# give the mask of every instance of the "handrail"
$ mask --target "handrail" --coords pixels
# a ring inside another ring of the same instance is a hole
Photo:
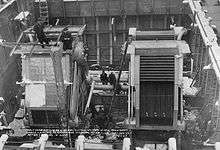
[[[201,34],[203,40],[205,44],[209,50],[209,54],[211,59],[212,65],[213,68],[215,72],[218,79],[220,79],[220,53],[219,55],[220,47],[218,46],[217,39],[217,38],[212,28],[209,23],[208,19],[206,18],[205,13],[202,9],[201,5],[200,5],[199,1],[187,0],[183,2],[185,3],[189,3],[189,5],[193,14],[195,15],[195,20],[197,24]],[[220,82],[219,80],[218,82]]]

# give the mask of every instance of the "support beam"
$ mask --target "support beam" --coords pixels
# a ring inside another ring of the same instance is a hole
[[[95,86],[94,84],[94,89],[97,90],[113,90],[114,89],[113,85],[100,85],[96,84]],[[122,90],[128,90],[129,88],[129,86],[123,85],[121,86]]]
[[[150,15],[150,28],[153,28],[153,15]]]
[[[88,99],[87,103],[85,108],[84,115],[86,114],[88,108],[89,108],[92,96],[95,84],[95,81],[93,81],[91,87]]]
[[[96,35],[97,39],[96,37],[97,41],[96,40],[97,43],[97,64],[101,63],[100,62],[100,37],[98,32]],[[96,19],[96,31],[99,31],[99,20],[97,16]]]
[[[20,43],[22,38],[24,34],[23,32],[22,32],[17,41],[15,46],[10,53],[10,55],[11,57],[18,46],[19,45],[16,45]]]
[[[112,32],[109,34],[109,38],[110,42],[109,40],[110,44],[110,64],[114,63],[113,62],[113,33]],[[112,22],[112,19],[113,18],[109,17],[109,30],[112,31],[112,26],[114,24],[111,24],[115,22]]]
[[[67,110],[65,108],[66,97],[65,94],[66,93],[65,90],[64,80],[63,76],[62,63],[61,64],[62,58],[62,51],[63,51],[62,49],[63,45],[61,44],[58,46],[52,47],[51,52],[50,54],[52,59],[54,71],[55,79],[57,88],[58,104],[60,109],[64,111]],[[67,114],[64,112],[63,112],[62,116],[63,115]]]

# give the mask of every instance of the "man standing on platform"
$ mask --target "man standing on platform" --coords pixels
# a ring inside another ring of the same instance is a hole
[[[72,49],[72,45],[73,39],[70,32],[69,33],[68,28],[65,28],[61,36],[60,41],[63,42],[63,50],[65,51],[69,49],[70,51]]]
[[[41,44],[42,48],[44,48],[44,44],[45,42],[48,46],[49,45],[49,41],[46,36],[43,30],[44,28],[44,22],[39,20],[34,26],[33,29],[35,31],[35,35],[36,35],[38,40]]]

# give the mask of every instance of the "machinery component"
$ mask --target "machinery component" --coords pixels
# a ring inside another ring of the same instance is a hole
[[[72,66],[71,51],[62,52],[62,43],[58,42],[63,30],[68,27],[71,34],[74,38],[82,34],[85,28],[84,26],[75,27],[68,26],[66,27],[61,27],[45,28],[44,31],[47,36],[54,41],[50,43],[50,45],[43,48],[38,44],[29,43],[21,44],[24,38],[27,38],[26,35],[33,34],[32,30],[30,29],[25,30],[17,42],[15,47],[11,54],[20,54],[22,59],[22,72],[23,80],[20,84],[25,85],[25,96],[26,104],[27,111],[29,115],[29,126],[34,127],[58,127],[61,118],[63,121],[68,120],[67,115],[69,112],[69,107],[67,107],[67,103],[71,102],[71,97],[66,93],[72,93],[70,86],[72,81],[71,76],[73,76],[71,66]],[[76,109],[72,111],[77,111],[77,107]]]
[[[135,113],[136,127],[132,127],[137,129],[152,130],[182,130],[183,128],[179,126],[177,122],[182,122],[182,89],[183,59],[183,54],[190,52],[188,46],[185,41],[180,41],[174,40],[175,33],[171,31],[143,31],[145,32],[137,31],[133,31],[133,36],[135,40],[128,46],[128,52],[130,55],[130,81],[131,89],[131,104],[129,109],[131,113],[130,120],[132,120],[133,112],[133,106],[135,109]]]

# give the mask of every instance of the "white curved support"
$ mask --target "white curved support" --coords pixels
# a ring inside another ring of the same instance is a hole
[[[216,142],[215,145],[215,150],[220,150],[220,142]]]
[[[169,138],[168,143],[168,150],[177,150],[177,148],[176,139],[174,138]]]
[[[84,150],[84,145],[85,137],[83,135],[79,135],[77,140],[76,141],[76,150]]]
[[[39,140],[40,150],[44,150],[46,145],[46,143],[48,139],[48,134],[42,134]]]
[[[187,32],[187,29],[186,28],[182,28],[179,32],[177,36],[177,41],[183,40],[182,39],[183,35]],[[176,28],[177,28],[177,27],[176,26]]]
[[[123,145],[122,150],[130,150],[131,141],[130,138],[124,138],[123,141]]]
[[[0,150],[3,150],[3,148],[8,138],[8,135],[7,134],[3,134],[0,138]]]

